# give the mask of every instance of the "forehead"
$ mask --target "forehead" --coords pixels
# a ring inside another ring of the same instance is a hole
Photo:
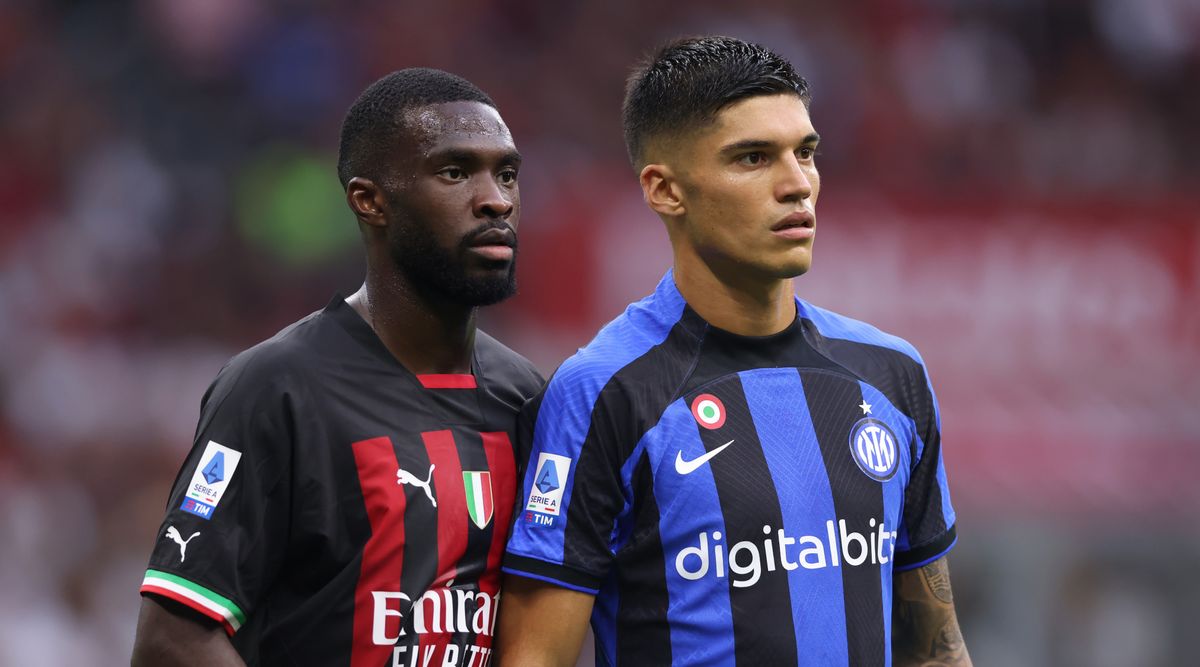
[[[445,145],[476,144],[490,146],[499,144],[511,146],[512,140],[510,132],[496,109],[483,103],[462,101],[427,105],[406,111],[402,118],[409,135],[423,153]]]
[[[815,131],[806,107],[798,96],[789,94],[750,97],[731,104],[719,111],[714,121],[703,134],[703,140],[722,146],[730,143],[747,140],[758,140],[798,142]]]

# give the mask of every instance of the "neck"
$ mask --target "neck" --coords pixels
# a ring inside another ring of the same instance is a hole
[[[688,305],[710,324],[733,333],[746,336],[767,336],[784,330],[794,321],[796,314],[792,279],[763,279],[731,266],[727,272],[716,270],[697,257],[683,257],[676,253],[674,271],[675,284]]]
[[[367,321],[388,350],[404,367],[414,374],[470,373],[476,326],[476,308],[448,302],[417,288],[398,270],[378,271],[371,268],[363,285],[347,302]]]

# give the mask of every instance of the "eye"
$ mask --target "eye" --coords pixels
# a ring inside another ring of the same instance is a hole
[[[801,160],[809,160],[814,158],[819,154],[815,146],[809,146],[807,147],[803,147],[796,153]]]
[[[437,173],[442,176],[451,180],[456,181],[466,180],[467,174],[465,170],[456,166],[451,166],[445,168]]]
[[[747,153],[738,158],[739,163],[748,166],[757,166],[766,162],[766,157],[765,153],[756,151],[756,152]]]
[[[514,185],[517,181],[518,171],[513,168],[506,168],[499,173],[497,177],[500,183],[506,185]]]

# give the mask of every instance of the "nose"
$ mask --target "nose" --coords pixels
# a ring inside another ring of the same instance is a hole
[[[481,184],[476,194],[473,209],[474,215],[479,218],[506,219],[513,213],[517,199],[517,193],[515,186],[511,189],[503,187],[493,179],[489,178],[477,179]]]
[[[810,198],[813,190],[812,181],[813,174],[809,172],[809,167],[801,163],[794,154],[789,154],[780,162],[782,173],[776,185],[776,199],[781,202],[795,202]]]

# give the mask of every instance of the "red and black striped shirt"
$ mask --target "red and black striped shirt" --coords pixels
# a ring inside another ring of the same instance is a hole
[[[194,445],[176,479],[141,592],[170,598],[224,624],[236,648],[250,665],[340,665],[363,666],[445,664],[478,667],[489,664],[499,588],[499,568],[515,495],[513,432],[517,410],[543,383],[529,361],[478,331],[470,375],[412,375],[394,359],[364,320],[338,296],[328,306],[229,361],[205,395]]]

